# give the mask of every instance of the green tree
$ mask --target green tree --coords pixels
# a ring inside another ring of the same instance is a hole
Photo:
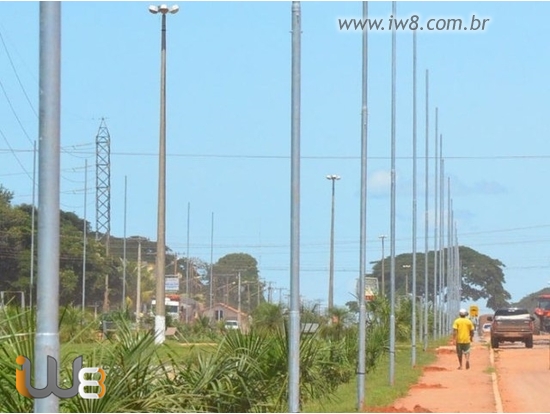
[[[21,272],[21,261],[24,257],[25,239],[30,233],[30,224],[24,212],[15,208],[11,204],[13,194],[0,185],[0,286],[0,290],[21,290],[22,286],[21,276],[27,279],[31,276],[29,274],[23,275]]]
[[[462,266],[461,270],[462,278],[462,301],[485,299],[487,308],[495,309],[508,306],[511,295],[504,289],[505,277],[503,271],[505,265],[500,261],[480,253],[466,246],[459,246],[459,255]],[[395,287],[397,296],[412,292],[412,254],[407,253],[395,256]],[[426,294],[424,279],[425,257],[424,253],[417,253],[416,258],[417,267],[416,294],[421,296]],[[428,254],[428,289],[427,296],[429,301],[433,301],[434,282],[433,278],[434,270],[434,254],[431,250]],[[385,294],[389,298],[390,290],[390,272],[389,259],[385,258]],[[377,277],[381,284],[381,261],[373,262],[372,277]],[[443,257],[449,257],[449,251],[445,248]]]
[[[262,285],[259,279],[259,275],[258,264],[255,258],[248,254],[244,253],[231,253],[220,258],[213,266],[213,286],[214,302],[222,302],[236,308],[238,305],[238,274],[240,271],[241,277],[241,309],[245,312],[250,313],[257,306],[258,300],[258,290],[260,290],[260,303],[265,301],[262,294]]]

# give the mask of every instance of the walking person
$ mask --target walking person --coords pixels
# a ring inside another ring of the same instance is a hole
[[[470,319],[466,317],[469,313],[464,309],[460,309],[458,318],[453,322],[453,342],[456,347],[457,355],[459,361],[459,365],[458,369],[462,369],[463,354],[464,355],[466,364],[466,369],[470,369],[470,362],[469,362],[471,346],[473,339],[475,327]]]

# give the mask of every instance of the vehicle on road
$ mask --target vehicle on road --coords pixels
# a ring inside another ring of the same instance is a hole
[[[180,308],[181,304],[179,295],[172,294],[168,294],[165,298],[165,315],[170,316],[173,321],[180,321]],[[156,304],[156,299],[152,299],[150,309],[150,316],[153,317],[155,312]]]
[[[238,321],[234,320],[227,320],[224,325],[224,328],[227,330],[238,330],[239,328],[239,326]]]
[[[482,332],[489,333],[491,330],[491,323],[484,323],[482,327]]]
[[[541,330],[542,331],[550,333],[550,294],[542,294],[537,297],[537,305],[534,310],[534,314],[536,318],[535,323],[535,334],[539,334]]]
[[[495,311],[494,315],[487,318],[488,321],[491,322],[490,337],[492,348],[498,348],[501,342],[521,342],[525,343],[526,348],[533,348],[534,320],[536,319],[531,315],[527,309],[519,308],[503,308]]]

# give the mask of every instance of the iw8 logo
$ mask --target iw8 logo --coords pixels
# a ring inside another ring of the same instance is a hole
[[[86,368],[82,368],[82,356],[77,357],[73,362],[72,374],[73,382],[71,388],[67,389],[59,388],[57,384],[57,363],[56,359],[50,356],[47,357],[47,382],[45,387],[41,389],[37,389],[31,386],[31,363],[29,359],[21,355],[16,358],[16,363],[22,366],[22,369],[16,369],[16,390],[23,396],[36,399],[48,397],[53,394],[59,398],[71,398],[78,395],[85,399],[97,399],[101,398],[105,395],[106,389],[104,382],[106,378],[106,372],[101,368],[94,367]],[[85,379],[85,375],[100,374],[100,380]],[[84,387],[92,387],[99,388],[99,392],[86,392]],[[50,379],[56,383],[50,384]]]

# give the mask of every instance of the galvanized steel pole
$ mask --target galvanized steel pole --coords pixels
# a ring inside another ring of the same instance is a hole
[[[388,236],[382,235],[378,236],[381,240],[381,255],[382,253],[381,262],[381,296],[385,298],[385,250],[384,239]]]
[[[138,330],[140,329],[141,307],[141,238],[138,241],[138,253],[137,266],[138,264],[137,273],[137,283],[136,304],[136,329]]]
[[[30,309],[33,310],[34,282],[34,277],[35,247],[35,218],[36,204],[35,200],[36,188],[36,162],[37,148],[36,141],[34,141],[33,148],[33,178],[32,201],[31,224],[31,247],[30,274],[30,287],[29,291],[30,303]]]
[[[37,320],[34,357],[35,389],[45,388],[48,383],[47,357],[50,356],[60,362],[59,324],[59,303],[60,211],[60,146],[61,38],[61,2],[40,2],[39,89],[39,164],[38,235]],[[34,412],[39,413],[48,413],[59,412],[59,401],[57,396],[53,394],[45,398],[34,400]]]
[[[242,331],[241,324],[241,271],[239,271],[238,274],[238,317],[237,315],[238,323],[238,328],[241,332]]]
[[[425,80],[426,84],[425,101],[425,118],[426,116],[425,125],[425,229],[424,240],[425,244],[424,283],[424,327],[423,350],[426,351],[428,346],[428,310],[429,288],[428,278],[429,268],[428,264],[429,260],[428,233],[429,235],[429,154],[429,71],[426,70]]]
[[[439,134],[439,149],[441,168],[439,181],[441,188],[439,200],[439,248],[440,252],[439,261],[439,301],[440,305],[439,310],[439,336],[443,336],[443,314],[444,310],[443,283],[445,276],[445,242],[444,238],[445,228],[445,221],[444,217],[445,213],[445,161],[443,158],[443,134]]]
[[[301,9],[300,2],[292,1],[292,44],[291,67],[291,218],[291,238],[290,243],[291,247],[290,260],[290,316],[288,368],[289,372],[288,395],[288,409],[290,413],[297,413],[300,409],[300,389],[299,385],[300,373],[300,293],[299,289],[300,267],[299,252],[300,244],[300,132],[301,66]]]
[[[417,118],[416,95],[417,82],[416,80],[417,58],[417,34],[415,29],[413,32],[413,129],[412,133],[413,139],[413,199],[412,212],[413,216],[412,235],[412,301],[412,328],[411,363],[413,367],[416,365],[416,270],[417,263],[416,258],[416,241],[417,219],[417,134]]]
[[[161,45],[160,110],[159,147],[159,170],[158,193],[157,237],[156,268],[156,303],[155,326],[155,344],[163,344],[165,340],[165,265],[166,243],[166,13],[175,13],[179,10],[177,6],[173,6],[169,9],[165,4],[158,7],[150,6],[149,11],[155,14],[161,12]]]
[[[394,386],[395,358],[395,239],[396,233],[395,224],[396,202],[396,168],[395,164],[396,124],[396,30],[394,24],[392,28],[392,42],[391,65],[391,205],[390,236],[390,248],[391,252],[390,267],[390,297],[391,301],[390,312],[390,347],[389,352],[390,356],[389,367],[389,375],[390,385]],[[392,16],[396,19],[396,1],[392,1]]]
[[[213,301],[213,250],[214,228],[214,212],[212,212],[211,215],[211,236],[210,257],[210,266],[209,289],[209,307],[210,309],[214,306]]]
[[[161,46],[161,82],[160,127],[159,150],[159,167],[158,200],[157,233],[156,264],[156,302],[155,325],[155,344],[163,344],[165,340],[165,248],[166,205],[166,111],[165,109],[166,99],[166,15],[162,13]]]
[[[434,265],[433,274],[433,339],[437,338],[437,322],[438,302],[437,300],[438,296],[437,292],[438,270],[437,232],[438,220],[438,208],[437,204],[438,196],[438,169],[439,165],[438,160],[438,109],[436,106],[435,111],[435,139],[434,162],[435,173],[434,174],[434,258],[433,267]]]
[[[325,177],[331,181],[331,215],[330,238],[330,243],[329,266],[329,282],[328,305],[328,311],[330,312],[334,305],[333,303],[334,281],[334,232],[335,210],[335,181],[340,179],[340,177],[336,175],[329,175]]]
[[[189,250],[190,234],[190,202],[188,202],[187,217],[187,250],[186,254],[187,258],[186,269],[186,289],[187,305],[189,306],[190,302],[189,301],[189,275],[190,259],[189,254],[190,254]],[[187,307],[186,308],[186,323],[189,323],[189,313]]]
[[[84,196],[84,203],[83,226],[83,249],[82,272],[82,317],[84,317],[84,313],[86,309],[85,305],[86,285],[86,264],[87,242],[87,181],[87,158],[85,161]]]
[[[123,252],[123,273],[122,296],[121,310],[126,312],[126,290],[127,268],[127,242],[126,238],[127,238],[126,234],[127,224],[127,176],[125,176],[124,185],[124,221]]]
[[[365,404],[366,345],[366,316],[365,293],[366,255],[366,227],[367,205],[367,169],[368,105],[368,29],[364,29],[362,35],[362,95],[361,118],[361,162],[360,193],[360,230],[359,275],[359,289],[358,296],[359,311],[358,330],[358,354],[357,377],[357,411],[362,412]],[[368,17],[368,2],[364,0],[362,9],[363,11],[363,21],[367,21]]]

